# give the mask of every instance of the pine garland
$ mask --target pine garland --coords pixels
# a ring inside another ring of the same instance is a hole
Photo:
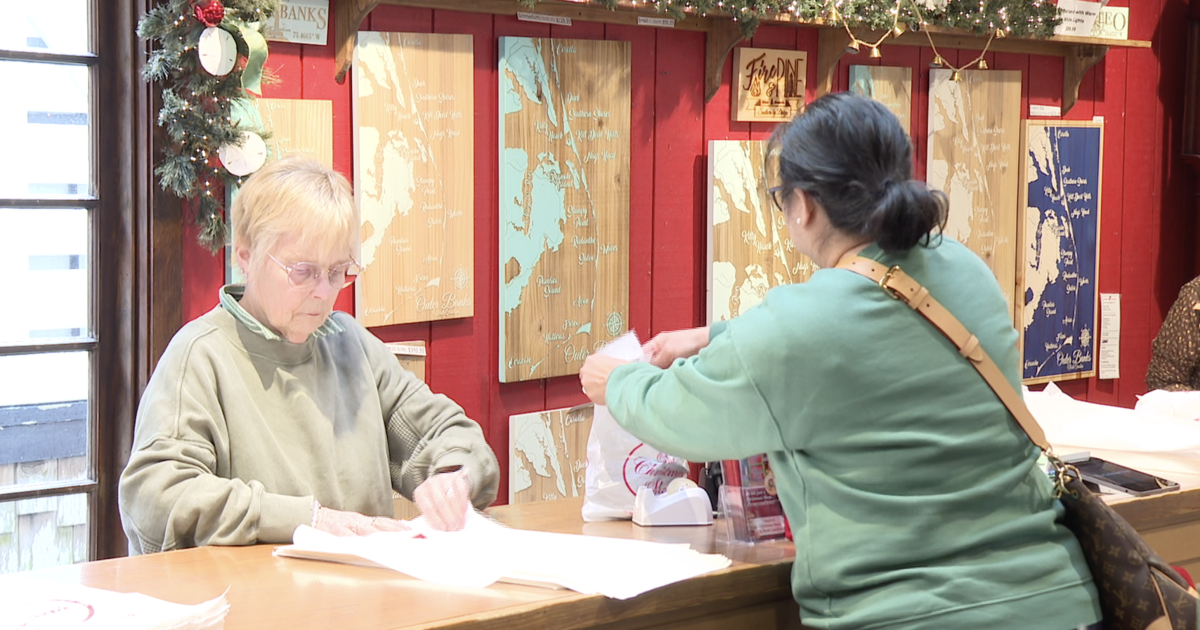
[[[643,0],[645,5],[683,20],[687,14],[704,15],[713,12],[731,16],[742,25],[747,37],[751,37],[762,20],[784,15],[810,22],[822,21],[828,24],[879,30],[891,29],[897,21],[916,31],[922,24],[959,29],[979,34],[1003,31],[1005,35],[1040,38],[1050,37],[1060,21],[1056,4],[1050,0]],[[618,5],[618,0],[585,0],[589,3],[615,9]],[[523,6],[534,7],[538,0],[519,0]],[[899,20],[895,15],[899,6]]]
[[[232,71],[223,76],[212,76],[201,68],[197,48],[200,34],[207,27],[194,16],[195,0],[166,0],[147,12],[138,25],[138,36],[156,43],[143,70],[144,79],[162,85],[162,106],[158,115],[158,124],[164,127],[171,144],[164,149],[164,157],[154,170],[163,189],[182,199],[196,199],[198,204],[193,219],[201,228],[199,241],[214,252],[225,245],[227,227],[224,218],[224,185],[245,180],[228,172],[218,158],[219,147],[229,144],[240,145],[242,129],[234,122],[231,113],[235,101],[248,101],[252,96],[242,88],[242,63],[237,63]],[[248,56],[248,47],[233,23],[262,23],[272,16],[279,6],[279,0],[224,0],[225,16],[220,26],[231,33],[237,43],[240,59]]]

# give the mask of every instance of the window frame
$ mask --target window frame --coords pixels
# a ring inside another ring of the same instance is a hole
[[[86,64],[90,70],[93,197],[85,200],[0,199],[0,207],[53,208],[57,207],[88,208],[92,238],[89,250],[90,322],[93,336],[64,343],[35,343],[0,346],[0,356],[77,350],[89,350],[90,375],[88,411],[88,479],[12,487],[0,492],[0,502],[77,493],[88,494],[88,559],[93,560],[126,555],[127,544],[119,518],[117,483],[131,450],[136,406],[156,358],[180,323],[178,300],[165,299],[173,292],[178,296],[181,274],[177,253],[182,227],[178,203],[157,193],[152,174],[156,138],[154,128],[155,87],[142,81],[140,72],[150,46],[136,38],[137,20],[152,6],[152,0],[91,0],[91,54],[60,54],[32,51],[0,51],[0,60]]]

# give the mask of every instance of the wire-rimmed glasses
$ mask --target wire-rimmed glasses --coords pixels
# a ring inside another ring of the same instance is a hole
[[[776,186],[768,189],[769,196],[776,207],[780,212],[785,212],[781,201],[780,194],[786,188],[783,186]]]
[[[330,285],[338,289],[344,288],[353,283],[361,271],[360,265],[353,260],[323,270],[320,266],[314,263],[302,262],[287,265],[268,253],[268,257],[286,271],[289,283],[292,287],[312,290],[316,287],[323,276],[328,277]]]

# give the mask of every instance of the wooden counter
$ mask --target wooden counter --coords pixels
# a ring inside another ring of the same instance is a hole
[[[1114,495],[1105,496],[1105,500],[1140,533],[1157,553],[1170,564],[1184,568],[1196,579],[1200,581],[1200,477],[1175,473],[1158,473],[1180,483],[1181,490],[1162,494],[1136,498]]]
[[[504,584],[482,589],[450,588],[419,581],[389,570],[273,557],[273,544],[248,547],[208,547],[87,563],[30,574],[116,591],[139,592],[173,602],[195,604],[219,595],[227,589],[230,608],[225,630],[269,628],[308,629],[359,629],[442,628],[560,630],[583,628],[649,628],[717,630],[727,628],[799,628],[799,613],[790,588],[790,570],[794,552],[791,543],[775,542],[756,545],[726,544],[722,527],[641,528],[629,522],[584,523],[580,516],[581,500],[559,501],[492,508],[491,515],[515,528],[689,544],[697,551],[723,554],[734,560],[731,568],[658,589],[626,601],[583,595],[570,591]]]
[[[489,513],[506,524],[521,529],[689,544],[695,551],[724,554],[733,560],[732,567],[621,601],[562,590],[503,584],[483,589],[450,588],[419,581],[389,570],[273,557],[273,544],[248,547],[210,547],[94,562],[40,571],[29,574],[123,592],[139,592],[177,603],[196,604],[227,592],[231,608],[225,629],[287,628],[294,630],[337,628],[375,630],[407,628],[567,630],[589,628],[647,628],[715,630],[730,628],[801,628],[790,586],[790,570],[794,552],[791,543],[775,542],[756,545],[727,544],[722,526],[704,527],[641,528],[629,522],[583,523],[578,499],[492,508]],[[1109,497],[1115,509],[1131,522],[1167,561],[1200,574],[1200,482],[1188,479],[1182,491],[1144,498]]]

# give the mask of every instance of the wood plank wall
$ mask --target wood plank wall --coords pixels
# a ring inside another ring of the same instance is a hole
[[[569,28],[517,21],[512,17],[381,6],[364,21],[363,30],[472,34],[475,38],[476,150],[476,317],[373,329],[384,341],[425,340],[429,348],[427,379],[432,388],[453,398],[482,425],[507,474],[508,416],[585,403],[575,376],[501,385],[497,374],[497,37],[512,36],[625,40],[633,43],[631,148],[630,324],[644,340],[659,331],[699,325],[705,320],[706,145],[710,139],[767,139],[771,124],[730,122],[730,63],[725,64],[723,87],[709,103],[703,101],[705,37],[699,32],[578,22]],[[1078,102],[1065,118],[1083,120],[1104,116],[1106,128],[1099,290],[1122,295],[1121,379],[1062,383],[1065,392],[1094,402],[1131,407],[1142,392],[1153,339],[1180,286],[1194,276],[1196,227],[1190,175],[1179,156],[1187,6],[1182,0],[1138,0],[1130,11],[1130,37],[1154,42],[1151,49],[1115,48],[1083,79]],[[266,87],[264,97],[333,100],[335,168],[349,177],[352,172],[350,86],[334,83],[334,47],[271,43],[269,65],[281,82]],[[1029,104],[1062,105],[1062,58],[991,52],[987,58],[990,68],[1023,72],[1022,118],[1027,118]],[[183,316],[188,321],[215,307],[223,273],[222,260],[196,245],[194,227],[184,234]],[[834,89],[847,90],[850,64],[910,66],[914,75],[913,136],[926,137],[930,49],[884,45],[882,60],[871,60],[864,54],[842,57]],[[809,86],[816,83],[817,30],[766,26],[742,45],[809,51]],[[917,177],[923,178],[926,160],[924,142],[916,142]],[[950,63],[967,62],[976,52],[943,51]],[[339,309],[353,312],[349,290],[338,301]],[[1132,0],[1113,0],[1113,6],[1129,6]]]

